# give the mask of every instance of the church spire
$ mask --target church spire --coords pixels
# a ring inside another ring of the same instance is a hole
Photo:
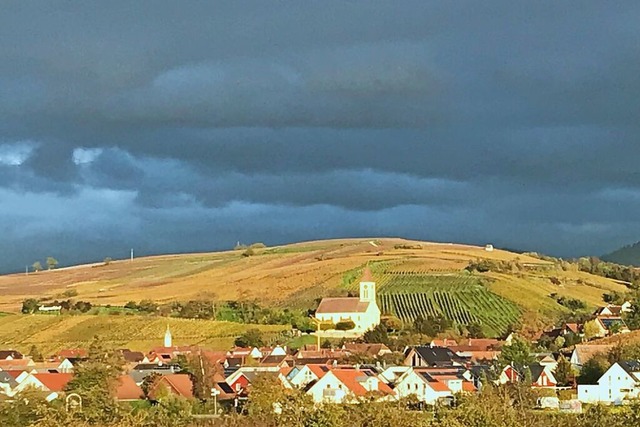
[[[168,348],[171,347],[172,347],[172,336],[169,327],[168,323],[167,325],[166,332],[165,331],[164,340],[164,347]]]

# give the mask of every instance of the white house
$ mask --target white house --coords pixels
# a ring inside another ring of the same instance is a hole
[[[352,403],[357,402],[359,398],[367,396],[368,394],[377,395],[379,400],[392,400],[396,398],[395,392],[385,383],[378,378],[373,372],[364,370],[352,369],[335,369],[328,372],[324,375],[308,389],[307,394],[311,395],[315,403]]]
[[[380,323],[380,318],[381,312],[376,301],[376,286],[371,274],[370,270],[367,265],[360,283],[360,288],[359,297],[323,298],[316,312],[315,318],[322,322],[330,322],[336,324],[342,321],[352,321],[355,325],[354,329],[347,331],[332,331],[326,335],[362,336],[365,332],[374,328]]]
[[[289,381],[293,387],[302,388],[314,381],[318,380],[331,370],[330,369],[329,366],[321,364],[308,364],[303,366],[298,370],[294,373],[288,377]]]
[[[442,400],[452,398],[455,394],[467,392],[475,392],[477,390],[471,380],[471,373],[462,367],[436,368],[412,367],[399,377],[395,383],[395,390],[399,398],[414,396],[422,402],[433,405]]]
[[[632,361],[623,361],[613,364],[601,377],[596,385],[578,385],[578,399],[584,403],[622,404],[626,400],[640,398],[640,361],[634,360]]]

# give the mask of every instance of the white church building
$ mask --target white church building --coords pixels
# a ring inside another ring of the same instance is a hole
[[[359,297],[323,298],[316,312],[315,317],[321,322],[327,323],[330,322],[336,324],[340,322],[351,320],[355,325],[354,329],[347,331],[324,331],[322,335],[329,336],[351,337],[363,335],[365,332],[374,328],[380,323],[381,312],[376,301],[376,285],[372,277],[369,267],[367,265],[360,283]]]

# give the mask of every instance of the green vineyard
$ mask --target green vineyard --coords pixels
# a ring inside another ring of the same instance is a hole
[[[378,303],[382,312],[395,315],[407,323],[411,323],[419,316],[426,318],[427,316],[444,317],[458,324],[465,325],[475,322],[481,324],[486,336],[498,336],[518,320],[521,314],[517,306],[505,299],[489,291],[477,277],[465,275],[429,275],[421,273],[399,272],[391,274],[385,274],[380,281],[378,291]]]

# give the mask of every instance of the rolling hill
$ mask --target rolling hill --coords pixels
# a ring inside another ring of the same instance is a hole
[[[75,290],[77,299],[88,300],[95,304],[123,305],[132,300],[150,299],[157,302],[184,301],[191,299],[236,300],[255,300],[261,305],[304,309],[314,308],[318,298],[357,292],[357,282],[365,265],[369,264],[378,283],[378,300],[383,310],[410,323],[418,315],[443,315],[460,324],[479,322],[487,334],[496,336],[527,313],[534,313],[549,322],[569,310],[556,302],[550,295],[579,299],[590,309],[602,303],[602,293],[614,291],[626,292],[625,286],[614,281],[558,265],[527,254],[518,254],[497,249],[488,253],[483,247],[455,244],[433,243],[391,238],[378,239],[348,239],[307,242],[268,248],[256,248],[253,256],[243,256],[243,250],[198,254],[160,256],[75,267],[29,274],[0,276],[0,310],[17,312],[24,298],[61,298],[64,291]],[[465,271],[469,261],[482,260],[498,267],[482,273]]]
[[[601,257],[602,260],[619,264],[624,265],[636,266],[640,266],[640,241],[630,245],[625,246],[614,251]]]

